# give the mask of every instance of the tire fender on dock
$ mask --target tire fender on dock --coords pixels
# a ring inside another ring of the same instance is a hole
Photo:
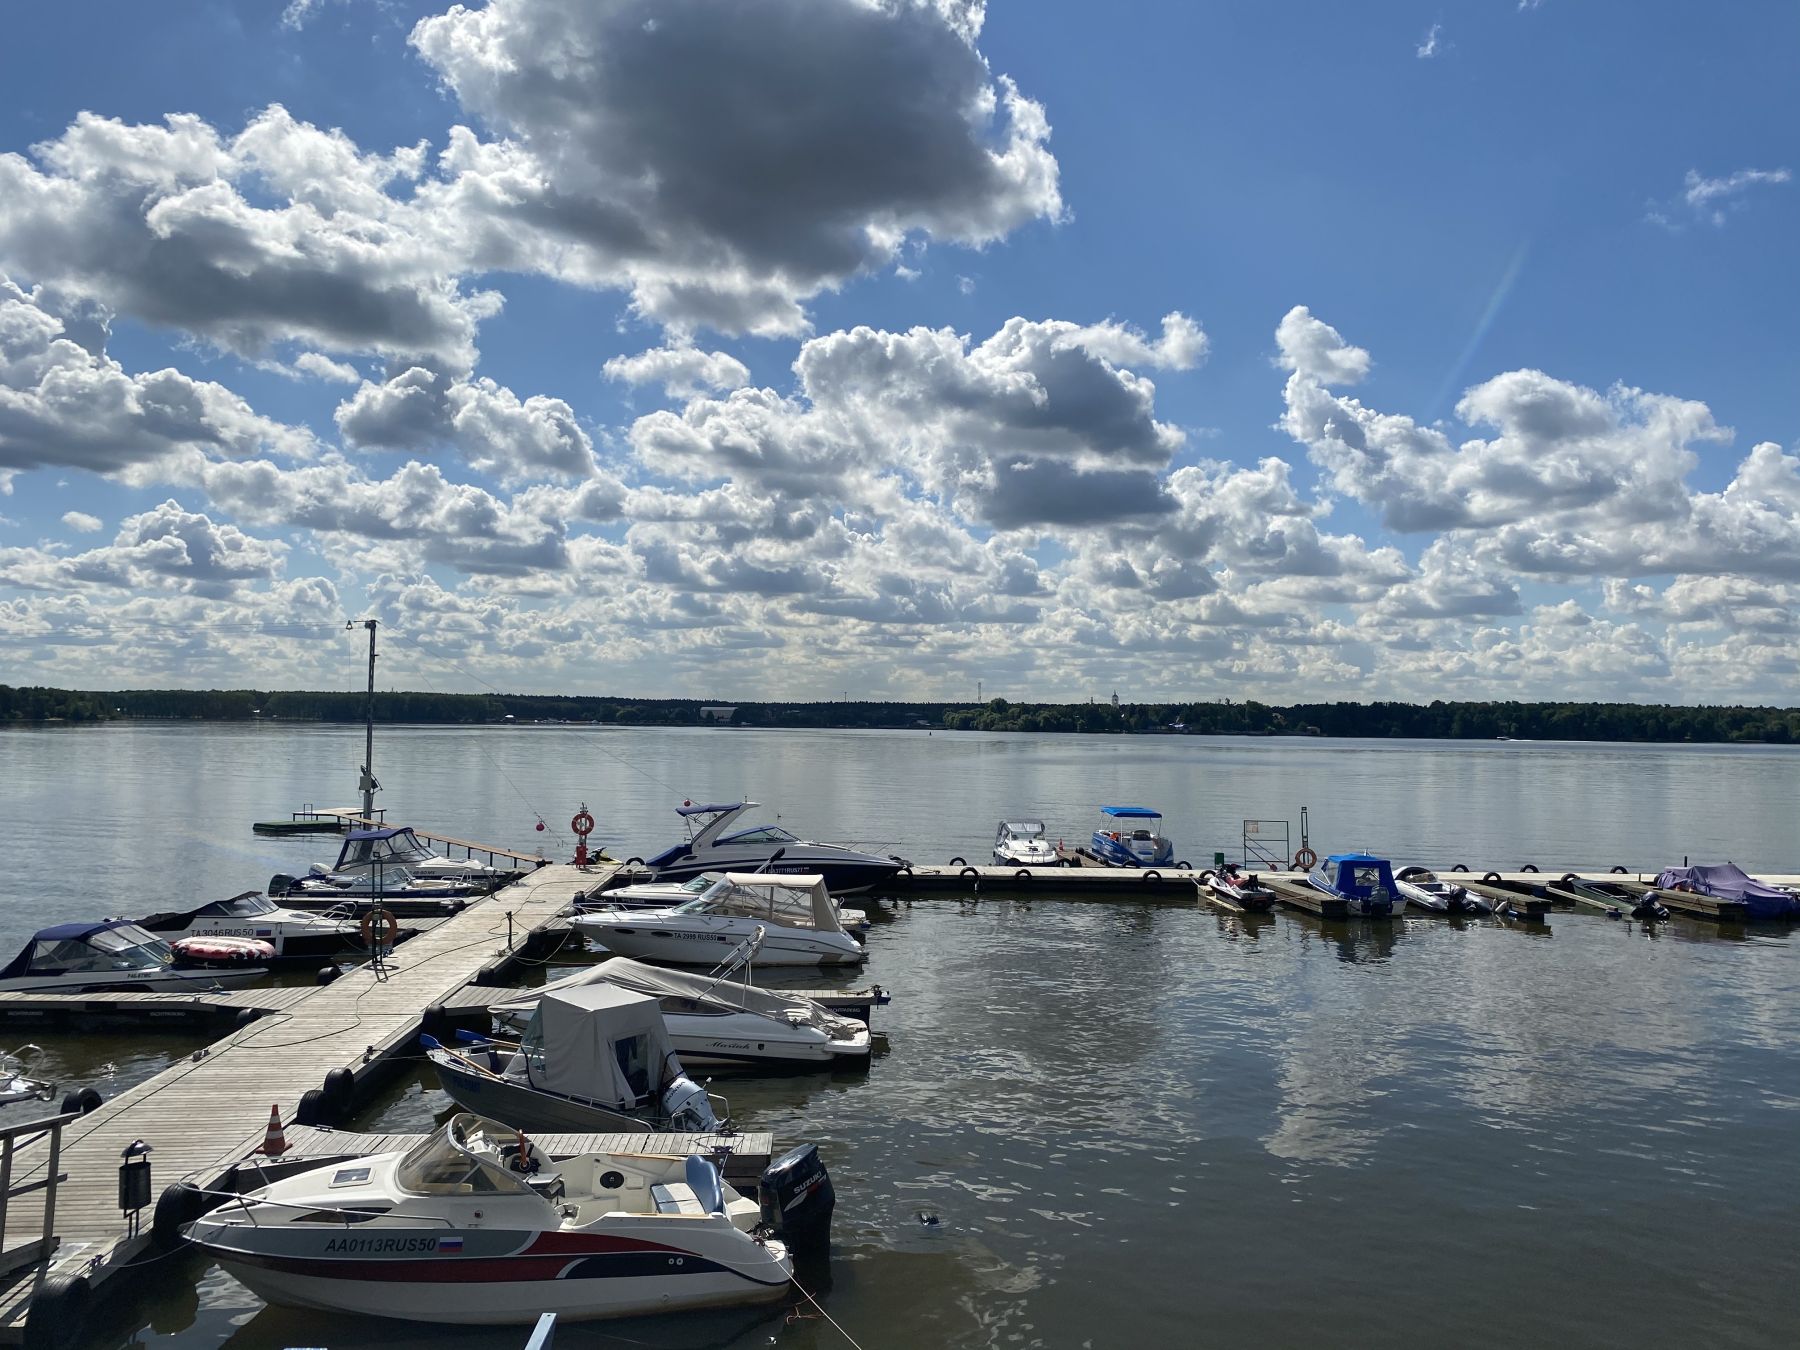
[[[328,1118],[328,1102],[323,1091],[319,1089],[311,1089],[301,1095],[295,1110],[294,1123],[307,1126],[324,1126],[332,1123]]]
[[[65,1095],[61,1104],[61,1111],[65,1114],[77,1112],[83,1115],[89,1114],[98,1109],[103,1103],[103,1099],[98,1091],[89,1086],[78,1090],[72,1090]]]
[[[203,1215],[207,1208],[206,1196],[191,1182],[182,1181],[165,1187],[155,1203],[150,1230],[153,1244],[159,1251],[170,1251],[187,1242],[180,1229]]]
[[[1487,884],[1498,884],[1501,880],[1500,874],[1490,871],[1482,876],[1481,880]]]
[[[348,1068],[340,1067],[327,1072],[321,1085],[328,1107],[335,1119],[341,1120],[349,1116],[354,1108],[356,1087],[354,1073]]]
[[[979,870],[972,866],[964,866],[958,874],[960,877],[979,877]]]
[[[92,1286],[86,1274],[50,1274],[41,1283],[31,1299],[22,1339],[25,1350],[66,1350],[78,1342],[85,1314],[92,1299]]]

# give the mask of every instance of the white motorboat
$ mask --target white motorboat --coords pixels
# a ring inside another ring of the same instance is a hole
[[[1430,912],[1445,913],[1492,913],[1493,903],[1461,885],[1447,881],[1423,866],[1408,866],[1394,873],[1395,890],[1410,903]]]
[[[178,967],[171,946],[127,920],[114,919],[96,922],[65,923],[40,930],[0,972],[0,991],[79,994],[102,991],[138,990],[155,991],[203,991],[240,987],[266,977],[267,967],[220,969]]]
[[[414,879],[493,883],[513,874],[509,870],[466,859],[454,859],[436,853],[418,839],[413,827],[400,826],[353,830],[346,834],[337,859],[329,868],[315,863],[310,870],[314,874],[331,874],[354,877],[387,869],[403,871]]]
[[[229,1200],[183,1230],[198,1249],[265,1301],[293,1307],[434,1323],[523,1325],[550,1311],[574,1321],[777,1301],[787,1295],[792,1268],[789,1246],[828,1228],[833,1196],[816,1151],[782,1158],[763,1173],[761,1206],[725,1182],[711,1159],[628,1152],[596,1152],[555,1160],[521,1132],[473,1115],[461,1114],[409,1149],[321,1165]]]
[[[764,931],[758,960],[765,965],[823,965],[858,964],[867,958],[865,948],[843,927],[823,876],[729,873],[701,896],[668,911],[606,911],[572,916],[570,925],[616,954],[687,965],[715,966],[741,943]]]
[[[170,943],[183,938],[232,938],[255,939],[272,945],[276,960],[293,961],[329,958],[364,947],[360,926],[356,921],[280,907],[260,892],[250,891],[227,899],[214,901],[192,909],[156,913],[137,921],[138,926]]]
[[[1209,891],[1219,898],[1246,911],[1265,912],[1273,908],[1277,898],[1273,889],[1261,882],[1257,875],[1241,873],[1236,864],[1228,864],[1220,871],[1209,870],[1202,874],[1202,878]]]
[[[523,1129],[571,1131],[710,1131],[720,1127],[704,1089],[686,1075],[655,997],[602,982],[543,992],[518,1046],[464,1034],[466,1042],[453,1049],[428,1036],[420,1038],[446,1092],[462,1107]]]
[[[839,846],[800,839],[777,824],[727,831],[747,811],[758,808],[758,802],[742,801],[722,804],[695,804],[688,801],[676,809],[689,830],[689,838],[643,863],[658,881],[682,882],[705,872],[770,872],[823,876],[830,892],[844,894],[864,891],[895,876],[906,863],[904,859],[877,855]]]
[[[651,966],[621,956],[536,989],[522,990],[488,1009],[502,1025],[518,1026],[530,1017],[543,995],[565,989],[605,983],[658,999],[672,1044],[686,1066],[696,1067],[805,1067],[866,1063],[870,1054],[870,1033],[866,1024],[835,1013],[800,993],[760,988],[748,983],[747,967],[740,965],[736,974],[704,975]]]
[[[1060,865],[1060,859],[1054,846],[1048,841],[1045,823],[1040,820],[1003,820],[998,824],[992,859],[997,865],[1027,867]]]
[[[579,912],[597,912],[622,909],[668,910],[703,895],[722,879],[725,874],[707,872],[683,882],[656,882],[638,883],[608,890],[597,889],[575,896],[574,907]],[[840,924],[847,931],[866,933],[872,925],[865,910],[842,905],[834,899],[838,912]]]
[[[55,1096],[56,1083],[36,1076],[35,1063],[43,1054],[41,1047],[28,1043],[9,1053],[0,1052],[0,1109],[24,1102],[50,1102]]]

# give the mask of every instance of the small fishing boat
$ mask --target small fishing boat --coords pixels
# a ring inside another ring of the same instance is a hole
[[[994,863],[1003,866],[1025,867],[1061,865],[1055,848],[1048,839],[1044,821],[1032,819],[1014,819],[999,821],[992,854]]]
[[[840,894],[859,893],[894,877],[906,860],[867,853],[846,847],[800,839],[777,824],[729,830],[745,812],[759,808],[757,802],[743,801],[718,804],[683,803],[677,810],[689,832],[689,838],[644,862],[656,881],[688,881],[702,872],[741,873],[764,871],[823,876],[828,890]]]
[[[704,1089],[685,1074],[656,999],[626,988],[600,982],[544,991],[517,1046],[461,1032],[461,1044],[452,1050],[428,1035],[420,1038],[445,1090],[458,1105],[522,1129],[570,1131],[710,1131],[720,1127]]]
[[[1792,891],[1761,882],[1749,876],[1734,864],[1728,862],[1720,865],[1688,866],[1665,869],[1655,883],[1658,890],[1684,891],[1744,903],[1751,920],[1779,920],[1800,918],[1800,897]]]
[[[606,911],[572,916],[570,926],[615,954],[685,965],[715,966],[740,944],[764,930],[758,960],[765,965],[830,965],[862,963],[866,950],[844,927],[822,875],[728,873],[702,896],[666,911]]]
[[[761,1176],[761,1205],[736,1191],[710,1159],[607,1150],[554,1160],[527,1136],[494,1120],[461,1114],[407,1150],[324,1164],[231,1199],[182,1230],[198,1249],[266,1302],[294,1307],[433,1323],[500,1325],[531,1323],[546,1311],[574,1321],[778,1301],[787,1295],[792,1271],[791,1247],[827,1235],[833,1198],[829,1177],[810,1147],[778,1158]]]
[[[1350,914],[1363,917],[1385,918],[1399,915],[1407,903],[1407,897],[1398,892],[1389,860],[1362,853],[1328,855],[1308,874],[1307,881],[1313,888],[1346,901]]]
[[[1092,835],[1091,850],[1104,863],[1122,867],[1145,868],[1169,866],[1175,861],[1171,841],[1156,832],[1156,825],[1162,818],[1161,813],[1151,808],[1128,805],[1107,805],[1100,808],[1104,820]]]
[[[1430,869],[1420,866],[1409,866],[1398,871],[1394,878],[1396,891],[1410,903],[1430,912],[1445,913],[1493,913],[1493,903],[1464,886],[1443,879]]]
[[[706,975],[651,966],[620,956],[537,989],[529,989],[489,1006],[490,1013],[504,1026],[519,1026],[531,1016],[544,994],[595,984],[609,984],[657,999],[673,1046],[684,1064],[695,1067],[776,1068],[831,1067],[867,1063],[872,1048],[867,1024],[835,1013],[801,993],[756,987],[748,982],[749,952],[733,968]]]
[[[180,968],[170,945],[125,919],[60,924],[38,931],[5,967],[0,969],[0,991],[79,994],[106,991],[203,991],[240,987],[266,977],[267,967],[207,968]]]
[[[250,891],[222,900],[214,901],[192,909],[160,912],[136,921],[138,926],[173,944],[187,938],[235,938],[257,940],[271,945],[274,960],[292,961],[328,959],[364,946],[358,922],[281,907],[260,892]]]
[[[1670,910],[1654,898],[1653,894],[1640,888],[1604,879],[1591,879],[1570,873],[1561,877],[1556,884],[1563,890],[1592,902],[1609,906],[1609,917],[1629,916],[1634,918],[1650,920],[1667,920],[1670,916]]]
[[[1261,881],[1257,875],[1241,873],[1236,864],[1229,864],[1222,870],[1214,871],[1210,870],[1203,874],[1204,883],[1215,896],[1247,911],[1262,912],[1272,909],[1277,898],[1276,893]]]

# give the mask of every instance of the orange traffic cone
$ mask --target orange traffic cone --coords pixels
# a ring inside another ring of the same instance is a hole
[[[289,1146],[286,1140],[277,1105],[272,1105],[270,1118],[263,1143],[257,1152],[269,1157],[277,1157],[286,1152]]]

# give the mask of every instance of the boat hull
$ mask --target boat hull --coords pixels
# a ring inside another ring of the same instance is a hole
[[[650,1125],[644,1120],[609,1109],[553,1095],[469,1070],[456,1064],[452,1055],[434,1050],[429,1055],[443,1089],[462,1109],[518,1129],[557,1132],[650,1132]]]
[[[1133,850],[1127,841],[1114,839],[1109,832],[1095,832],[1091,841],[1091,850],[1096,857],[1111,865],[1130,868],[1147,868],[1172,866],[1174,862],[1174,850],[1170,841],[1159,837],[1153,841],[1154,846],[1141,852]]]
[[[751,851],[721,846],[656,866],[653,873],[659,882],[685,882],[705,873],[743,873],[764,872],[791,875],[823,875],[827,889],[834,895],[863,893],[892,879],[902,866],[890,860],[858,855],[834,856],[828,851],[800,854],[790,853],[771,864],[772,850]]]
[[[620,922],[597,922],[597,916],[577,916],[571,924],[613,953],[638,959],[709,967],[719,964],[731,950],[752,934],[703,923],[690,926],[673,923],[669,915],[649,915]],[[867,957],[864,949],[845,934],[842,942],[830,941],[830,934],[815,934],[765,924],[765,935],[755,957],[755,965],[823,966],[860,964]]]
[[[177,992],[202,993],[243,987],[266,978],[269,972],[265,966],[235,968],[173,969],[156,972],[79,973],[64,977],[26,976],[0,980],[0,991],[39,994],[82,994],[112,992]]]

